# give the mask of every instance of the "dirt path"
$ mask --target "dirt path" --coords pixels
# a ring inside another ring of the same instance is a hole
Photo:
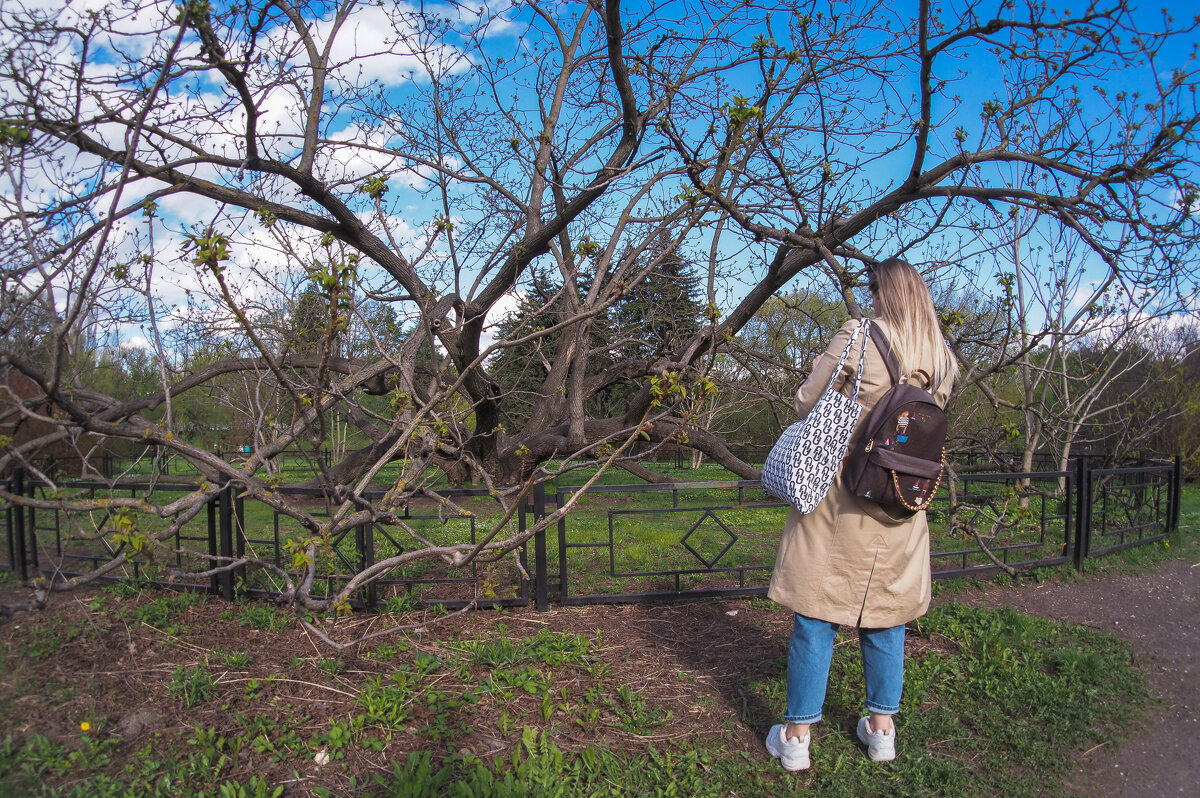
[[[1129,729],[1127,739],[1118,746],[1104,746],[1082,755],[1063,785],[1070,794],[1092,798],[1157,798],[1161,796],[1196,795],[1200,778],[1200,644],[1200,564],[1181,559],[1164,563],[1151,573],[1140,575],[1103,575],[1069,583],[1057,582],[1017,587],[990,586],[978,594],[953,597],[966,603],[998,607],[1009,605],[1023,613],[1081,624],[1112,633],[1131,643],[1137,668],[1146,676],[1148,691],[1160,701],[1137,726]]]

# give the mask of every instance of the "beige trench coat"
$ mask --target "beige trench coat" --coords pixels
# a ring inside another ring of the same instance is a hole
[[[791,509],[783,532],[768,597],[796,613],[831,622],[871,628],[884,628],[906,623],[926,613],[931,598],[930,549],[925,511],[897,522],[880,505],[858,498],[847,489],[840,471],[827,497],[808,516]],[[858,321],[850,319],[834,337],[820,363],[797,393],[796,404],[801,418],[808,414],[823,392]],[[868,412],[891,386],[885,363],[873,343],[867,346],[858,401],[865,409],[850,440],[853,447],[864,437]],[[856,343],[833,386],[847,396],[852,395],[861,345]],[[952,387],[948,379],[935,393],[935,400],[944,407]],[[883,323],[875,322],[886,335],[888,330]]]

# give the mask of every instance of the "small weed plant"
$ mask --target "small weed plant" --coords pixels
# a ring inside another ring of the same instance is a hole
[[[167,688],[168,694],[185,704],[188,708],[194,707],[211,698],[215,693],[215,682],[211,673],[204,664],[188,667],[180,664],[173,672]]]
[[[272,606],[252,603],[247,603],[241,607],[237,615],[237,623],[243,627],[266,632],[279,633],[284,631],[290,624],[291,620],[287,614]]]

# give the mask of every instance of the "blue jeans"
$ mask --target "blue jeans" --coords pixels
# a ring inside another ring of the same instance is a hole
[[[792,723],[812,723],[821,720],[836,633],[839,625],[796,614],[789,650],[787,676],[787,706],[783,718]],[[866,708],[871,713],[891,715],[898,713],[903,684],[903,661],[905,626],[901,625],[880,629],[858,628],[866,686]]]

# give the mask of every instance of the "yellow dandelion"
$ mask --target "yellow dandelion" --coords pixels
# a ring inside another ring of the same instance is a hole
[[[88,732],[90,729],[90,723],[86,721],[82,721],[80,725],[81,730],[84,732]]]

